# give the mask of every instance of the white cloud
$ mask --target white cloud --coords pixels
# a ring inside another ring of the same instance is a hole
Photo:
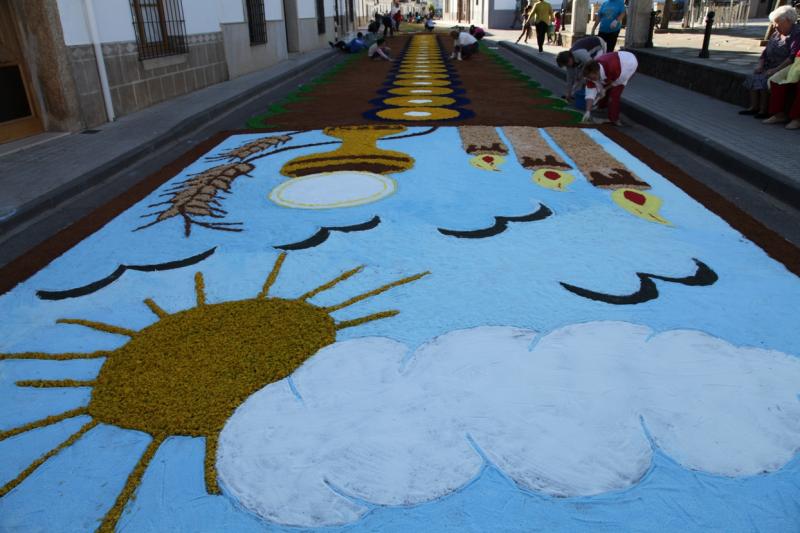
[[[647,431],[657,446],[685,467],[726,476],[751,475],[779,469],[800,449],[800,359],[779,352],[734,346],[701,332],[680,330],[654,335],[650,328],[622,322],[595,322],[568,326],[538,338],[535,332],[507,327],[482,327],[448,333],[419,348],[405,366],[406,346],[385,338],[365,338],[336,343],[322,350],[291,377],[301,401],[285,379],[252,395],[229,420],[220,437],[217,468],[227,492],[254,513],[277,523],[306,526],[343,524],[357,520],[367,509],[359,500],[388,505],[416,504],[443,496],[468,483],[484,464],[468,436],[496,466],[524,488],[558,496],[592,495],[628,487],[637,482],[650,466],[652,451]]]

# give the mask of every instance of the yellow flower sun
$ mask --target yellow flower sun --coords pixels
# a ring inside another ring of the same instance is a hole
[[[54,360],[106,358],[96,379],[89,381],[63,380],[18,381],[17,386],[40,387],[93,387],[89,405],[0,433],[0,440],[80,415],[89,415],[93,419],[62,443],[32,463],[15,478],[0,488],[0,498],[25,480],[36,468],[100,423],[148,433],[153,439],[130,475],[116,501],[103,518],[99,531],[113,531],[126,503],[131,499],[150,461],[165,438],[176,435],[206,438],[205,472],[206,488],[210,494],[219,493],[214,465],[218,435],[234,410],[252,394],[265,386],[288,376],[321,348],[335,342],[337,330],[396,315],[399,311],[389,310],[337,323],[330,314],[367,298],[423,277],[427,272],[400,279],[332,306],[318,307],[306,301],[361,271],[363,267],[352,269],[295,299],[268,298],[268,291],[276,279],[286,256],[284,252],[277,259],[259,294],[253,299],[206,304],[202,273],[195,275],[196,306],[170,315],[149,298],[143,301],[159,320],[140,331],[78,319],[60,319],[59,323],[80,325],[104,332],[128,336],[131,340],[121,347],[110,352],[50,354],[38,353],[0,354],[0,359],[47,359]]]

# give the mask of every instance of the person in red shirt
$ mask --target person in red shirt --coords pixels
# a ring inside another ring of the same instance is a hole
[[[594,122],[590,114],[596,103],[601,107],[608,107],[608,120],[618,126],[623,125],[620,119],[620,105],[621,95],[627,83],[636,71],[638,64],[636,58],[632,53],[625,51],[619,51],[598,56],[594,59],[587,62],[583,69],[583,75],[586,80],[586,108],[581,122],[588,123]]]

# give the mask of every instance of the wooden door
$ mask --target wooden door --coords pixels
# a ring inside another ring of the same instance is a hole
[[[35,102],[30,87],[30,81],[17,35],[9,0],[0,0],[0,86],[2,93],[0,97],[0,143],[32,135],[41,132],[43,128]]]

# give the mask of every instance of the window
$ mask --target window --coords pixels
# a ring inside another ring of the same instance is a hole
[[[264,0],[247,0],[246,4],[247,10],[248,23],[250,40],[251,45],[263,44],[267,42],[266,26]]]
[[[317,26],[318,34],[322,34],[326,33],[325,15],[324,8],[324,0],[316,0]]]
[[[132,16],[140,60],[179,54],[184,54],[188,52],[186,37],[185,23],[182,10],[181,0],[131,0],[131,6]]]

